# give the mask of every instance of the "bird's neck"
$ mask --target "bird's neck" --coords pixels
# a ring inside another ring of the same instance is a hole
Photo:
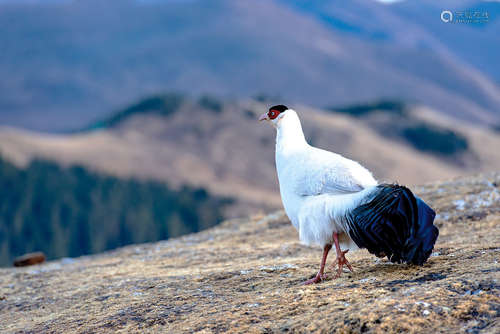
[[[300,121],[297,115],[294,113],[285,116],[280,122],[279,126],[277,127],[276,144],[276,154],[286,154],[294,152],[302,149],[308,145],[304,135]]]

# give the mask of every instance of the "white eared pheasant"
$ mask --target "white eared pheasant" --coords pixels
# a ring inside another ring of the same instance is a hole
[[[293,225],[299,232],[300,240],[306,244],[317,244],[324,248],[320,269],[316,276],[303,283],[308,284],[320,282],[325,278],[324,269],[328,253],[334,244],[336,248],[338,269],[336,277],[340,276],[344,264],[352,271],[352,267],[344,256],[352,247],[366,248],[371,253],[380,257],[387,256],[390,261],[416,264],[421,265],[428,259],[438,236],[438,229],[433,224],[435,213],[429,206],[416,196],[406,187],[393,184],[378,184],[370,172],[358,163],[340,155],[310,146],[305,139],[297,113],[283,105],[278,105],[270,108],[268,112],[260,116],[259,120],[269,121],[277,130],[276,143],[276,164],[282,201],[286,212]]]

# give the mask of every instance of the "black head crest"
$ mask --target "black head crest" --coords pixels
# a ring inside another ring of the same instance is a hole
[[[274,106],[268,109],[270,110],[268,111],[275,110],[281,113],[287,110],[289,110],[287,109],[289,108],[284,105],[278,105]]]

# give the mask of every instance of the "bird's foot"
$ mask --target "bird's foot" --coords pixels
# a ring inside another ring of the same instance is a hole
[[[327,275],[323,273],[318,272],[316,276],[313,278],[306,281],[301,284],[304,285],[308,285],[312,284],[319,283],[327,278]]]
[[[346,258],[345,255],[349,250],[344,250],[346,251],[341,251],[340,254],[337,254],[337,261],[338,267],[336,276],[333,278],[338,278],[341,276],[343,267],[345,265],[348,267],[351,272],[353,272],[353,269],[351,265]],[[333,268],[331,269],[334,269],[334,266],[332,265]]]

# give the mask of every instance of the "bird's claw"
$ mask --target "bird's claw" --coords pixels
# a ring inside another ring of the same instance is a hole
[[[352,273],[353,271],[353,269],[351,265],[346,258],[345,255],[349,250],[345,250],[340,252],[337,257],[337,262],[338,266],[337,273],[335,276],[335,278],[339,278],[341,276],[343,267],[345,264]],[[332,265],[332,269],[334,269],[334,265]]]
[[[316,283],[320,283],[322,281],[327,279],[327,275],[323,273],[319,273],[319,271],[316,276],[313,278],[306,281],[301,284],[304,285],[308,285]]]

